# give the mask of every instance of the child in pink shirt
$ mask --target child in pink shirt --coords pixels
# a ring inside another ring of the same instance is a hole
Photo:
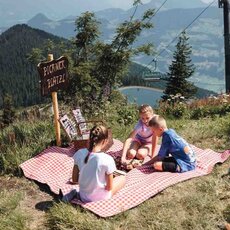
[[[144,104],[139,107],[139,116],[140,118],[138,122],[129,136],[126,140],[123,148],[121,161],[123,165],[127,165],[128,164],[135,158],[141,160],[143,160],[149,154],[151,158],[155,155],[155,151],[158,139],[157,137],[152,130],[148,125],[149,121],[155,116],[152,107],[149,105]]]

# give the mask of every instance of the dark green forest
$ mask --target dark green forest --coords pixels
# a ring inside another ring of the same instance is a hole
[[[41,103],[44,99],[40,97],[39,80],[36,64],[29,61],[28,58],[33,48],[44,48],[46,45],[49,39],[55,42],[59,42],[64,40],[60,38],[53,35],[37,29],[34,29],[28,26],[23,24],[24,25],[15,25],[5,32],[0,36],[0,102],[1,106],[4,95],[9,94],[13,98],[14,106],[27,106],[39,103]]]

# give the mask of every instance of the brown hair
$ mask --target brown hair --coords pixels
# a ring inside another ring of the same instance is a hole
[[[144,113],[145,113],[149,112],[154,114],[154,110],[153,109],[150,105],[146,104],[142,104],[139,108],[138,111],[139,109],[139,114]]]
[[[107,139],[108,137],[108,130],[105,126],[99,125],[97,125],[93,127],[90,131],[89,145],[89,149],[88,149],[89,151],[84,161],[86,164],[88,161],[88,157],[89,159],[90,154],[92,151],[94,146],[102,141]]]
[[[155,116],[149,121],[149,125],[150,127],[163,128],[167,128],[166,120],[162,117],[160,116]]]

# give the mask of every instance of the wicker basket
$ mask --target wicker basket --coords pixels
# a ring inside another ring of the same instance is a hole
[[[89,139],[84,139],[80,140],[75,140],[73,141],[74,147],[76,151],[82,148],[89,148]],[[108,151],[108,150],[113,144],[112,130],[109,127],[108,132],[108,141],[106,145],[106,146],[101,150],[105,152]]]
[[[83,148],[88,148],[89,146],[89,139],[84,139],[86,140],[75,140],[73,141],[74,145],[74,147],[76,150],[76,151]]]

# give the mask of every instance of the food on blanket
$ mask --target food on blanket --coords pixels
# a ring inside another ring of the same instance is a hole
[[[132,162],[133,167],[135,168],[142,165],[143,160],[134,159]]]
[[[127,171],[129,171],[137,167],[142,165],[143,161],[144,160],[133,159],[130,163],[123,166]]]

